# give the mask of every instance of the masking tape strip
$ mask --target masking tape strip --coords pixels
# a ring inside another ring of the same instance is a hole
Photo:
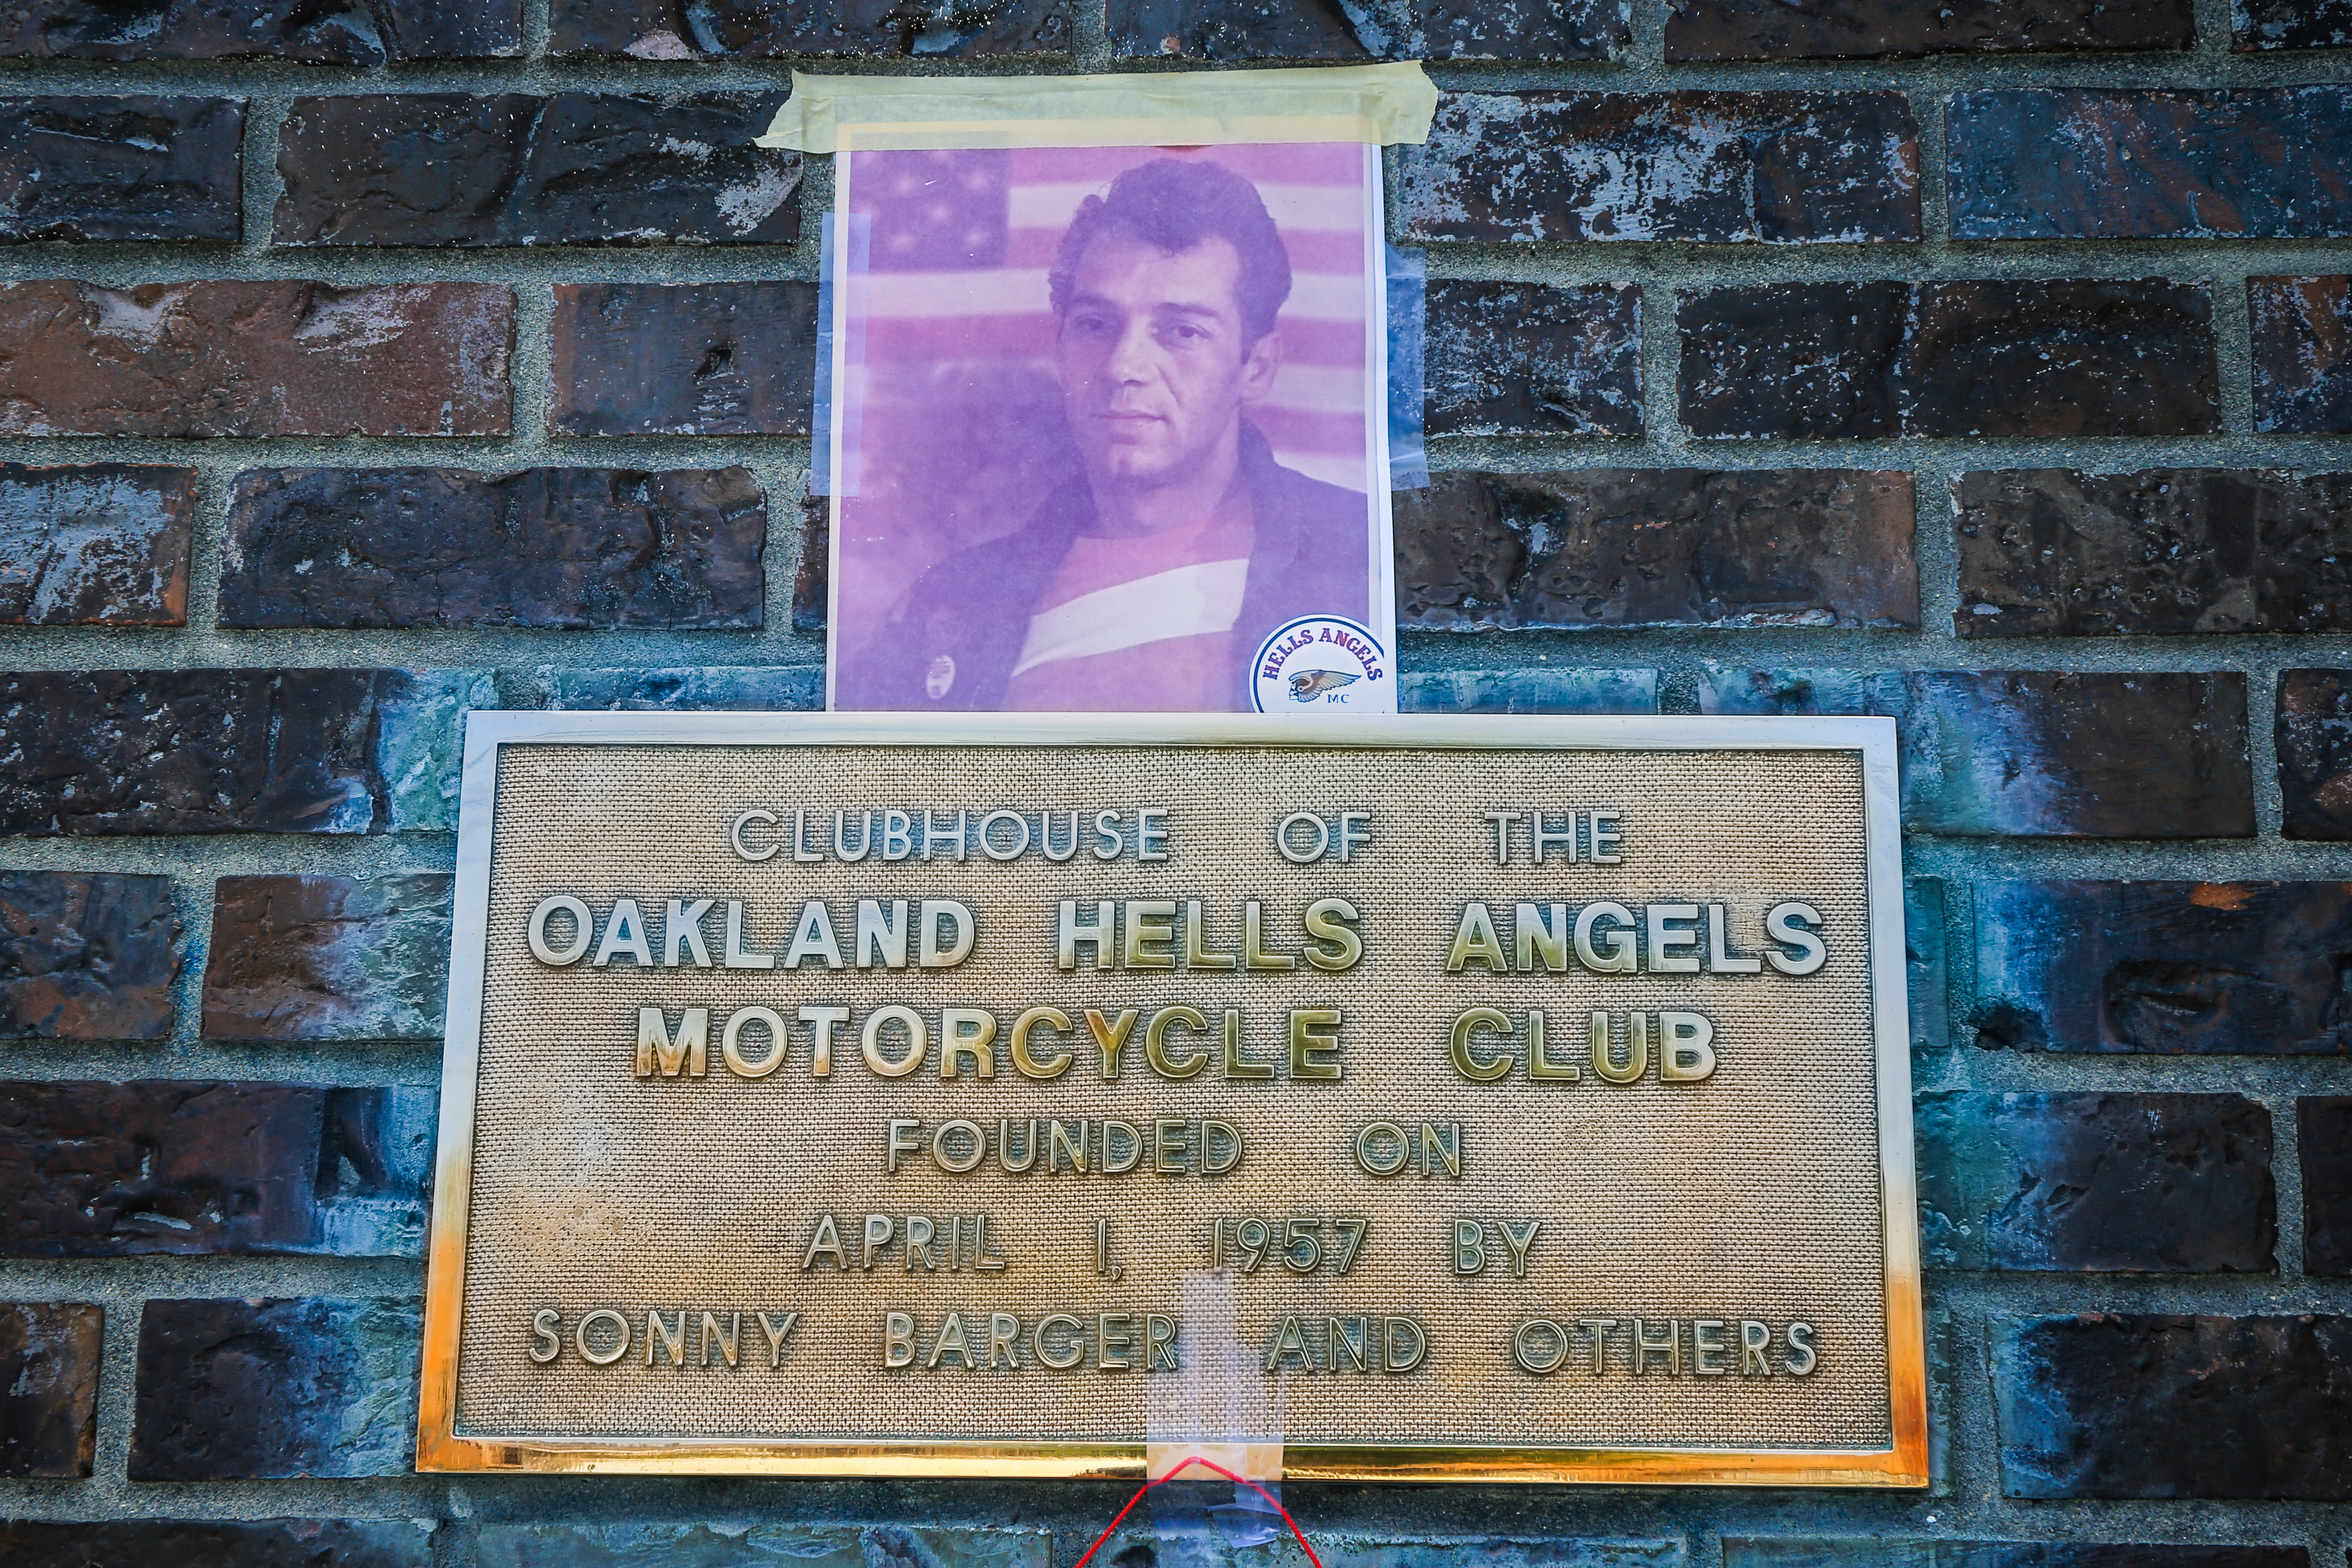
[[[859,148],[983,148],[1363,142],[1381,145],[1427,141],[1438,95],[1418,61],[1370,66],[1055,77],[822,77],[793,72],[793,93],[757,143],[763,147],[833,154],[851,137]]]

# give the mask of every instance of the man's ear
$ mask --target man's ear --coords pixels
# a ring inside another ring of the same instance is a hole
[[[1271,393],[1283,363],[1282,342],[1278,331],[1269,331],[1255,341],[1246,352],[1242,370],[1240,398],[1244,405],[1253,405],[1261,401]]]

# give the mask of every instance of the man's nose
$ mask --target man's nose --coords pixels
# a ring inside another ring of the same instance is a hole
[[[1142,383],[1150,379],[1152,372],[1150,353],[1152,342],[1148,323],[1139,321],[1128,322],[1121,330],[1105,363],[1105,370],[1110,379],[1123,383]]]

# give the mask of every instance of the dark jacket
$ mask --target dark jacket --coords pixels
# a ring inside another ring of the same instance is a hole
[[[866,647],[856,664],[860,679],[839,698],[845,707],[897,710],[992,710],[1000,708],[1037,601],[1076,537],[1093,526],[1096,511],[1091,488],[1083,474],[1052,490],[1020,531],[953,555],[918,580],[904,613]],[[1277,627],[1303,615],[1336,615],[1367,625],[1372,572],[1367,497],[1281,467],[1260,432],[1245,422],[1241,430],[1241,473],[1250,489],[1255,533],[1240,613],[1232,631],[1242,658],[1233,700],[1240,711],[1251,710],[1248,661]],[[936,698],[926,688],[932,672],[952,673]]]

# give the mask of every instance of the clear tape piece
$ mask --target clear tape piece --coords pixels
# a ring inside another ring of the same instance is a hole
[[[1187,1342],[1178,1373],[1152,1378],[1146,1390],[1146,1474],[1156,1480],[1173,1472],[1187,1458],[1196,1456],[1260,1485],[1278,1499],[1283,1460],[1285,1378],[1265,1376],[1240,1331],[1236,1277],[1226,1268],[1187,1275],[1178,1286],[1179,1312]],[[1163,1543],[1180,1545],[1172,1556],[1163,1549],[1160,1561],[1172,1568],[1195,1557],[1217,1561],[1225,1551],[1259,1545],[1287,1533],[1279,1514],[1260,1493],[1196,1468],[1147,1494],[1153,1528]]]
[[[842,439],[842,476],[835,474],[832,430],[835,413],[835,290],[842,286],[841,274],[862,275],[870,270],[871,217],[862,214],[848,215],[845,228],[841,214],[827,211],[822,218],[818,315],[812,432],[811,495],[857,495],[862,425],[854,399],[848,403]],[[853,374],[863,365],[863,333],[854,323],[842,357],[844,373]]]
[[[820,268],[812,426],[812,458],[807,484],[812,496],[831,496],[831,427],[833,395],[835,255],[835,213],[823,213],[820,243]]]
[[[1428,488],[1430,481],[1424,445],[1423,411],[1425,387],[1426,284],[1424,253],[1391,245],[1386,247],[1388,371],[1389,479],[1391,491]]]

